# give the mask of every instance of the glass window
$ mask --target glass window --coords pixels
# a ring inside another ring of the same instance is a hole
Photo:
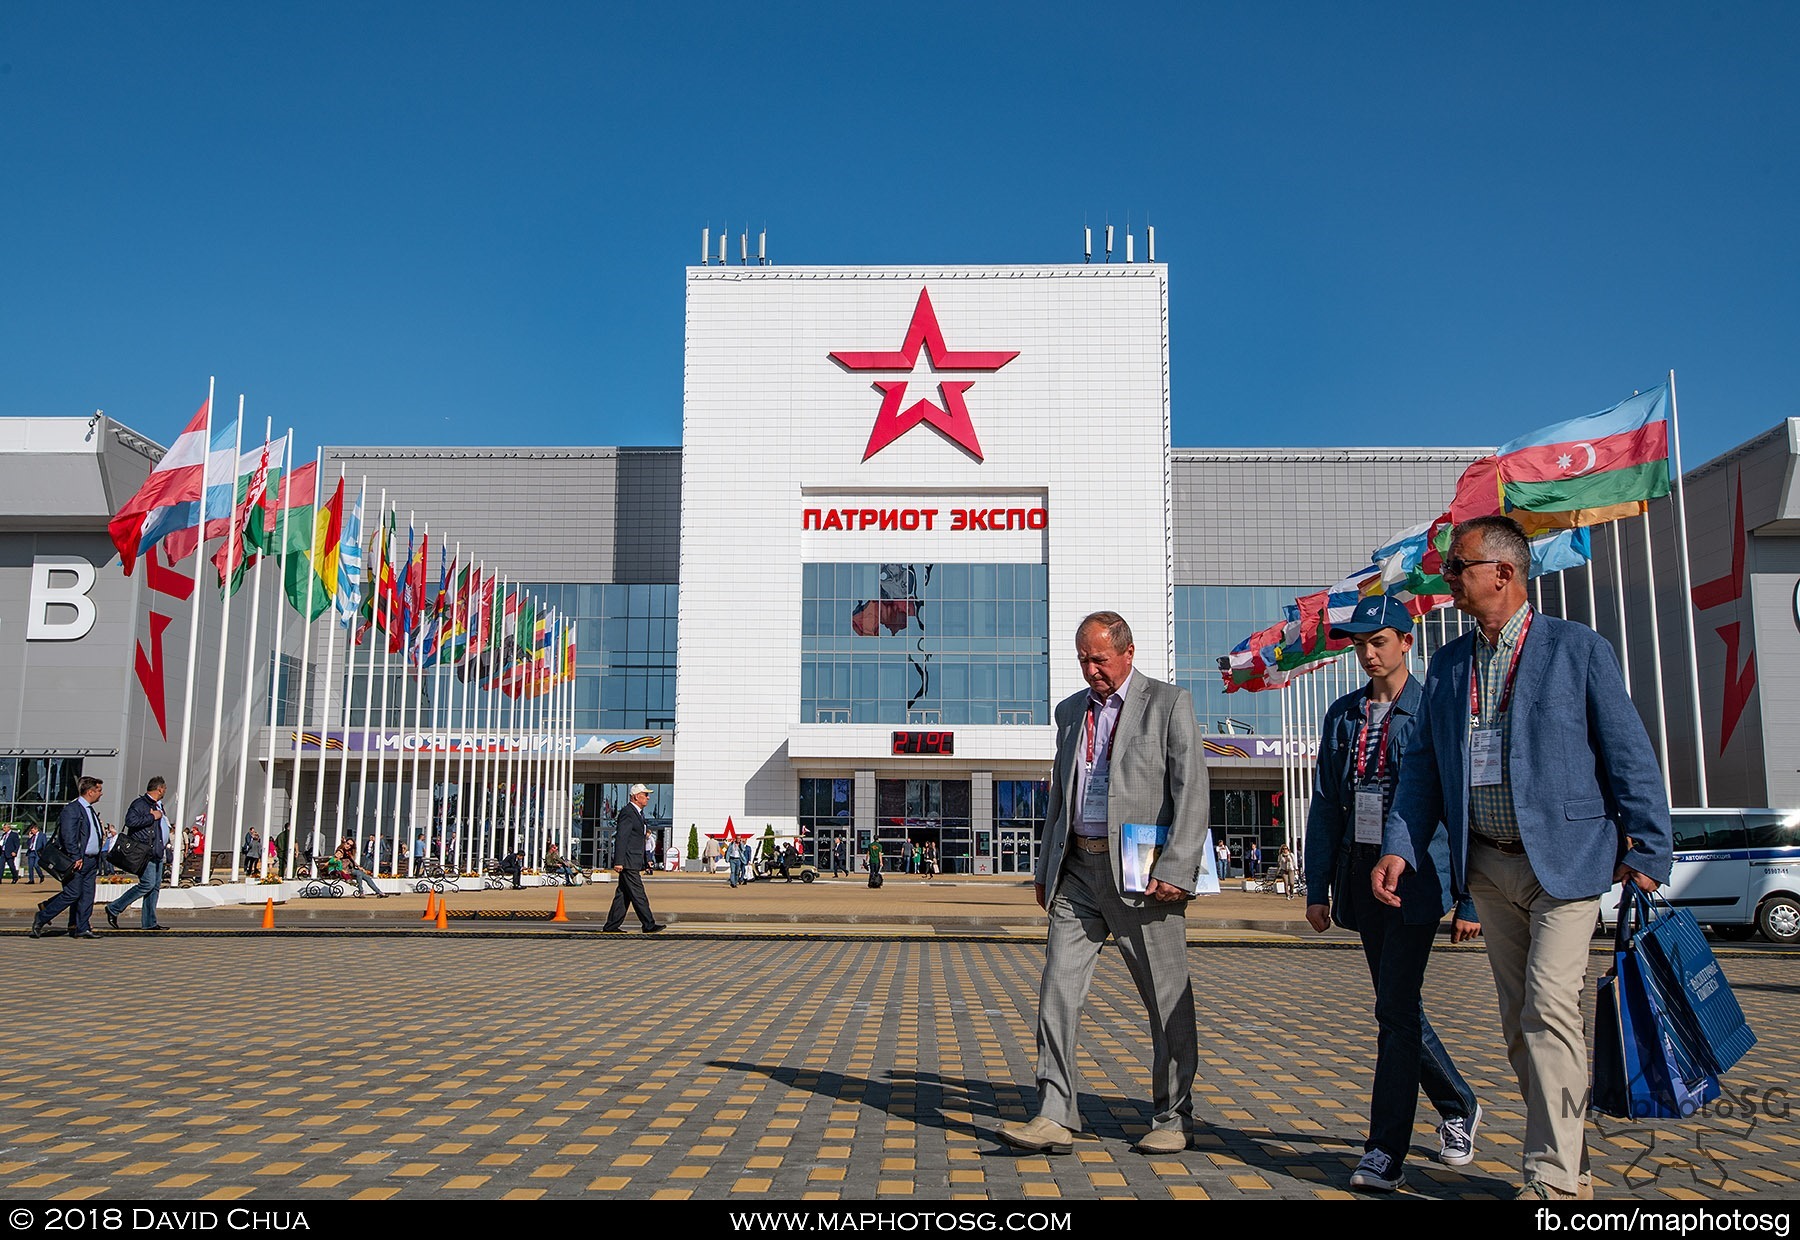
[[[1047,571],[1042,564],[857,564],[808,564],[802,572],[802,665],[835,653],[850,683],[829,683],[823,671],[801,685],[801,718],[824,718],[823,711],[848,702],[857,721],[896,723],[933,718],[945,723],[994,721],[1003,703],[1006,723],[1048,723]]]

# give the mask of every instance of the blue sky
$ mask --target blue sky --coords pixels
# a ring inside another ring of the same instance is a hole
[[[223,4],[8,1],[0,15],[0,415],[110,414],[166,442],[218,377],[222,404],[244,391],[252,419],[295,425],[301,444],[678,444],[680,436],[683,267],[696,261],[701,227],[767,230],[775,262],[818,264],[1079,262],[1082,225],[1154,223],[1170,276],[1175,445],[1489,444],[1609,405],[1676,369],[1688,466],[1793,416],[1800,323],[1800,94],[1790,76],[1800,5],[1759,3],[998,5]]]

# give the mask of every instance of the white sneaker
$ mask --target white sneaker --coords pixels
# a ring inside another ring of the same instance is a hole
[[[1444,1121],[1437,1129],[1441,1144],[1438,1161],[1444,1165],[1461,1167],[1468,1164],[1474,1160],[1474,1142],[1483,1114],[1478,1103],[1472,1115],[1455,1117]]]
[[[1351,1187],[1362,1190],[1387,1192],[1396,1190],[1404,1185],[1404,1173],[1400,1166],[1385,1152],[1379,1149],[1369,1149],[1364,1155],[1350,1178]]]

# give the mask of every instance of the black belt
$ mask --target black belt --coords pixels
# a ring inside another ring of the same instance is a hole
[[[1514,856],[1522,856],[1527,853],[1522,841],[1501,841],[1470,830],[1471,839],[1505,855]]]

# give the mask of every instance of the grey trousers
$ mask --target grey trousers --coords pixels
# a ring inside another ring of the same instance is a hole
[[[1191,1125],[1193,1084],[1197,1067],[1197,1042],[1193,992],[1187,964],[1184,904],[1150,902],[1143,908],[1128,907],[1118,896],[1107,855],[1071,849],[1050,911],[1047,952],[1039,999],[1037,1084],[1040,1096],[1039,1114],[1077,1132],[1082,1128],[1077,1102],[1076,1058],[1079,1024],[1100,950],[1110,931],[1145,1005],[1152,1035],[1153,1128],[1186,1131]]]

